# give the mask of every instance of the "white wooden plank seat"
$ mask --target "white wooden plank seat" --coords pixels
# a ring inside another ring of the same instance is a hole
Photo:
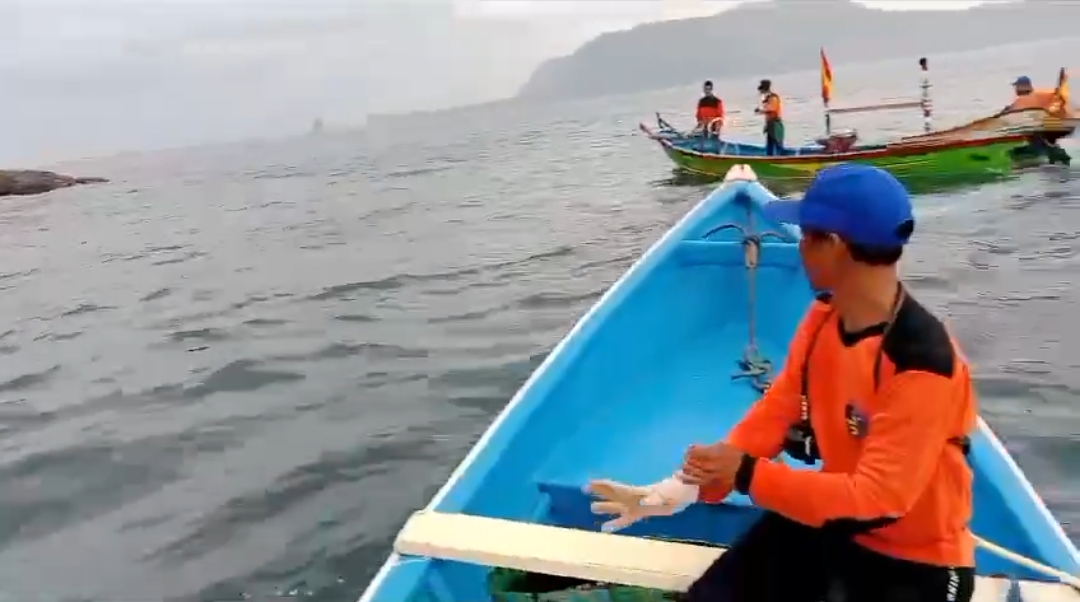
[[[682,592],[725,550],[717,548],[614,534],[609,534],[461,514],[421,511],[414,514],[402,528],[395,542],[395,551],[400,554],[449,560],[599,581]],[[1080,602],[1080,592],[1062,583],[1026,581],[1016,583],[1023,602]],[[978,577],[973,602],[1005,602],[1012,582],[1002,578]]]

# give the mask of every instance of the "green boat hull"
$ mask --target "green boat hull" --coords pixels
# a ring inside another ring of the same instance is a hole
[[[664,145],[665,152],[679,168],[703,175],[723,177],[732,166],[739,164],[750,165],[759,176],[775,178],[789,178],[810,177],[823,167],[843,162],[863,162],[885,169],[898,176],[956,175],[963,174],[1006,174],[1014,167],[1011,151],[1021,145],[1014,141],[1008,141],[987,146],[932,150],[923,153],[898,156],[857,157],[835,156],[820,156],[811,161],[789,162],[778,162],[769,157],[711,155],[689,153],[674,146]]]
[[[795,181],[812,178],[822,167],[847,162],[867,163],[887,170],[903,180],[935,181],[942,183],[1008,176],[1015,168],[1045,162],[1069,164],[1068,154],[1055,144],[1058,139],[1072,133],[1076,124],[1066,124],[1061,131],[1043,132],[1043,140],[1034,145],[1032,135],[1032,111],[1023,111],[982,119],[954,128],[903,138],[886,145],[858,146],[839,152],[823,152],[819,143],[787,149],[781,156],[766,155],[764,147],[750,143],[682,134],[672,128],[658,116],[658,131],[643,124],[639,127],[651,139],[657,142],[680,171],[720,179],[735,165],[748,164],[760,178],[772,181]]]
[[[981,147],[938,150],[917,154],[863,158],[840,158],[822,157],[818,160],[795,163],[771,162],[769,157],[695,155],[671,146],[664,146],[664,151],[680,171],[710,178],[723,177],[732,166],[739,164],[750,165],[760,179],[767,182],[780,194],[795,192],[805,187],[821,168],[844,162],[863,162],[888,170],[909,187],[913,193],[926,194],[990,183],[1008,178],[1015,166],[1011,152],[1020,145],[1015,140]]]

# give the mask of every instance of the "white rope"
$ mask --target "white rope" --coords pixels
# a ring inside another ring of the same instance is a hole
[[[998,556],[1050,577],[1056,578],[1063,583],[1080,590],[1080,577],[1046,565],[1002,547],[978,536],[974,536],[978,546]]]

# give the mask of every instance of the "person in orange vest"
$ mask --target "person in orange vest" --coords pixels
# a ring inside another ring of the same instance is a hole
[[[1057,90],[1035,89],[1029,77],[1025,76],[1020,76],[1012,83],[1017,97],[1001,113],[1006,113],[1034,109],[1043,109],[1049,111],[1060,110],[1062,103]],[[1013,149],[1014,159],[1022,159],[1029,156],[1033,157],[1046,156],[1051,164],[1060,163],[1068,166],[1071,162],[1071,158],[1057,143],[1058,139],[1069,134],[1064,132],[1060,134],[1040,134],[1031,137],[1028,145]]]
[[[1030,78],[1026,76],[1020,76],[1012,84],[1016,95],[1015,99],[1005,108],[1005,112],[1017,111],[1036,108],[1049,110],[1058,98],[1055,90],[1035,89]]]
[[[763,132],[766,138],[766,155],[770,156],[783,154],[784,125],[782,118],[782,102],[778,94],[771,90],[771,81],[767,79],[761,80],[757,89],[762,96],[761,106],[755,109],[755,113],[764,114],[765,120]]]
[[[712,134],[719,136],[724,120],[724,106],[722,100],[713,94],[713,85],[711,81],[705,81],[703,87],[703,97],[699,100],[696,113],[697,129],[703,132],[707,135]]]

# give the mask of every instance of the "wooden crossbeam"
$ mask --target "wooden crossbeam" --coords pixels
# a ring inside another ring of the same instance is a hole
[[[674,591],[684,591],[723,553],[724,549],[615,534],[609,534],[461,514],[422,511],[414,514],[402,528],[395,543],[395,551],[404,555],[427,557],[612,583]],[[1019,587],[1024,602],[1080,602],[1080,592],[1060,583],[1021,581]],[[998,602],[1005,600],[1010,584],[1009,580],[979,577],[972,602]],[[782,578],[783,567],[778,567],[778,578]]]

